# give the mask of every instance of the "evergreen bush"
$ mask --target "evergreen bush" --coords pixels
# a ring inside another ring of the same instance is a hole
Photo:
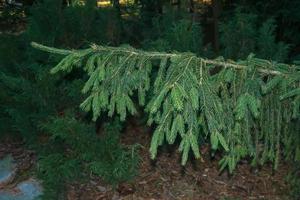
[[[50,140],[45,143],[44,151],[39,153],[40,157],[38,168],[38,175],[44,182],[45,191],[43,199],[64,199],[66,191],[66,183],[71,183],[75,180],[85,181],[87,175],[92,174],[99,176],[106,182],[115,186],[121,182],[128,181],[136,175],[137,171],[137,166],[139,161],[136,149],[136,146],[128,147],[120,145],[119,138],[120,132],[122,127],[119,121],[114,121],[110,123],[106,123],[101,138],[96,134],[94,126],[74,118],[74,113],[70,112],[63,117],[56,117],[41,125],[41,129],[49,134]]]
[[[258,20],[258,16],[254,14],[242,12],[242,8],[237,8],[232,16],[223,21],[220,27],[221,37],[222,53],[226,58],[237,59],[244,59],[251,53],[255,52],[259,58],[281,62],[285,62],[288,57],[289,49],[289,45],[282,42],[276,42],[276,25],[274,19],[269,19],[261,23]]]
[[[166,13],[153,19],[151,30],[146,29],[148,34],[149,35],[145,35],[145,39],[143,42],[143,48],[147,50],[162,51],[171,51],[188,52],[192,52],[198,55],[207,56],[211,56],[212,52],[209,44],[204,44],[203,39],[203,33],[201,25],[189,19],[191,18],[178,11],[176,12],[168,9]]]
[[[77,4],[65,6],[61,0],[42,0],[33,5],[30,14],[28,27],[25,32],[18,35],[0,34],[0,41],[0,130],[0,135],[5,136],[14,134],[24,140],[28,146],[37,152],[38,160],[38,174],[44,185],[44,194],[43,199],[65,199],[65,185],[86,178],[86,174],[94,174],[110,184],[115,185],[131,178],[137,173],[138,157],[134,147],[126,147],[119,144],[120,126],[118,122],[106,125],[104,136],[100,137],[96,132],[96,126],[100,125],[86,121],[91,117],[78,110],[77,105],[85,98],[79,91],[83,85],[82,74],[76,72],[66,75],[49,76],[49,70],[58,60],[60,56],[49,55],[29,47],[29,41],[34,40],[48,44],[74,48],[83,47],[90,41],[102,43],[108,43],[110,35],[109,24],[106,19],[114,11],[96,9],[94,0],[89,0],[85,6]],[[74,177],[75,173],[79,177]]]

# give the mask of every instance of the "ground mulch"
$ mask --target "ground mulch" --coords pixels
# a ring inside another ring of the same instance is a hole
[[[77,199],[88,200],[99,200],[110,199],[117,200],[121,199],[126,200],[241,200],[248,199],[250,200],[263,199],[281,200],[288,199],[288,186],[285,179],[290,167],[282,162],[277,171],[273,170],[271,165],[266,165],[259,169],[252,169],[246,161],[240,163],[235,172],[231,175],[226,172],[219,173],[218,156],[212,160],[209,154],[209,147],[205,146],[201,148],[202,154],[207,155],[200,160],[188,162],[187,166],[183,167],[180,163],[181,156],[176,147],[166,146],[160,149],[160,153],[155,161],[151,160],[149,156],[149,146],[152,130],[139,124],[138,120],[130,119],[122,137],[122,143],[126,145],[130,145],[138,143],[142,146],[140,150],[141,161],[139,170],[139,174],[135,179],[128,183],[121,183],[115,190],[103,183],[95,177],[88,183],[84,184],[73,185],[70,187],[69,200]]]

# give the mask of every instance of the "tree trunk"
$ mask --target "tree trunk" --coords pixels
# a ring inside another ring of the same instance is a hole
[[[213,18],[214,34],[214,48],[217,53],[218,53],[220,48],[219,37],[219,18],[221,11],[221,1],[219,0],[212,0],[212,4]]]
[[[113,6],[117,12],[118,15],[121,16],[121,13],[119,0],[112,0]]]
[[[189,3],[190,1],[189,10],[189,11],[191,14],[192,21],[195,22],[196,20],[196,14],[198,13],[196,13],[194,0],[190,0]]]
[[[177,9],[180,10],[181,8],[181,0],[178,0],[177,3]]]

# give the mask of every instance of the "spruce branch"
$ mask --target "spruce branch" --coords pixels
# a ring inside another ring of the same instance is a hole
[[[148,124],[156,123],[156,128],[151,139],[150,152],[152,159],[156,157],[158,147],[165,142],[173,144],[177,137],[181,140],[179,149],[182,153],[182,164],[187,163],[189,152],[193,152],[196,158],[200,158],[199,145],[200,140],[210,138],[213,152],[222,148],[225,155],[220,163],[221,169],[228,168],[231,173],[239,161],[246,157],[253,158],[254,163],[270,161],[278,165],[280,143],[284,143],[280,136],[294,138],[293,131],[289,130],[293,121],[299,114],[300,97],[299,92],[299,70],[296,66],[277,63],[257,58],[252,54],[244,61],[223,60],[223,58],[211,59],[202,58],[190,53],[145,51],[126,46],[117,47],[103,46],[92,44],[89,48],[81,50],[66,50],[49,47],[32,42],[32,47],[48,52],[65,56],[51,71],[52,73],[63,72],[70,72],[76,67],[80,67],[88,76],[82,91],[87,97],[80,107],[85,111],[93,113],[93,120],[97,119],[101,114],[106,113],[110,116],[115,114],[119,115],[121,120],[125,120],[128,113],[132,115],[137,112],[135,98],[137,93],[139,104],[143,106],[148,114]],[[217,67],[224,67],[219,70],[210,70]],[[287,150],[289,154],[293,153],[294,149]],[[151,68],[158,67],[157,71]]]
[[[163,52],[147,51],[138,50],[134,48],[115,47],[92,44],[90,49],[96,52],[101,52],[105,51],[106,52],[108,51],[112,53],[123,53],[131,55],[144,56],[149,57],[154,59],[157,58],[165,58],[178,57],[182,56],[182,53],[167,53]],[[223,61],[207,59],[203,58],[199,58],[203,63],[204,64],[208,64],[212,65],[232,68],[240,70],[248,69],[248,66],[246,65],[239,64],[232,61]],[[72,53],[76,53],[81,51],[83,50],[68,50],[51,47],[46,46],[35,42],[31,42],[32,47],[44,51],[51,53],[63,55],[67,55]],[[288,75],[284,73],[276,70],[266,69],[261,67],[257,69],[257,71],[263,74],[270,75],[278,75],[285,76]]]

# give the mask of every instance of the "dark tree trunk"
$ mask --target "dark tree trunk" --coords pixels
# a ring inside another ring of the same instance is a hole
[[[190,1],[189,10],[189,11],[191,14],[192,21],[195,22],[196,20],[196,15],[197,13],[195,9],[195,5],[194,0],[190,0],[189,3]]]
[[[119,16],[121,16],[121,12],[119,0],[112,0],[113,6]]]
[[[190,0],[190,8],[189,9],[190,13],[195,13],[195,9],[194,0]]]
[[[181,0],[178,0],[177,3],[177,9],[180,10],[181,8]]]
[[[152,24],[152,21],[153,17],[157,17],[159,15],[163,13],[163,1],[161,0],[142,0],[140,1],[141,5],[141,15],[143,20],[145,24]]]
[[[221,1],[219,0],[212,0],[212,4],[213,18],[214,34],[214,48],[217,53],[219,52],[220,45],[219,40],[219,18],[221,11]]]

